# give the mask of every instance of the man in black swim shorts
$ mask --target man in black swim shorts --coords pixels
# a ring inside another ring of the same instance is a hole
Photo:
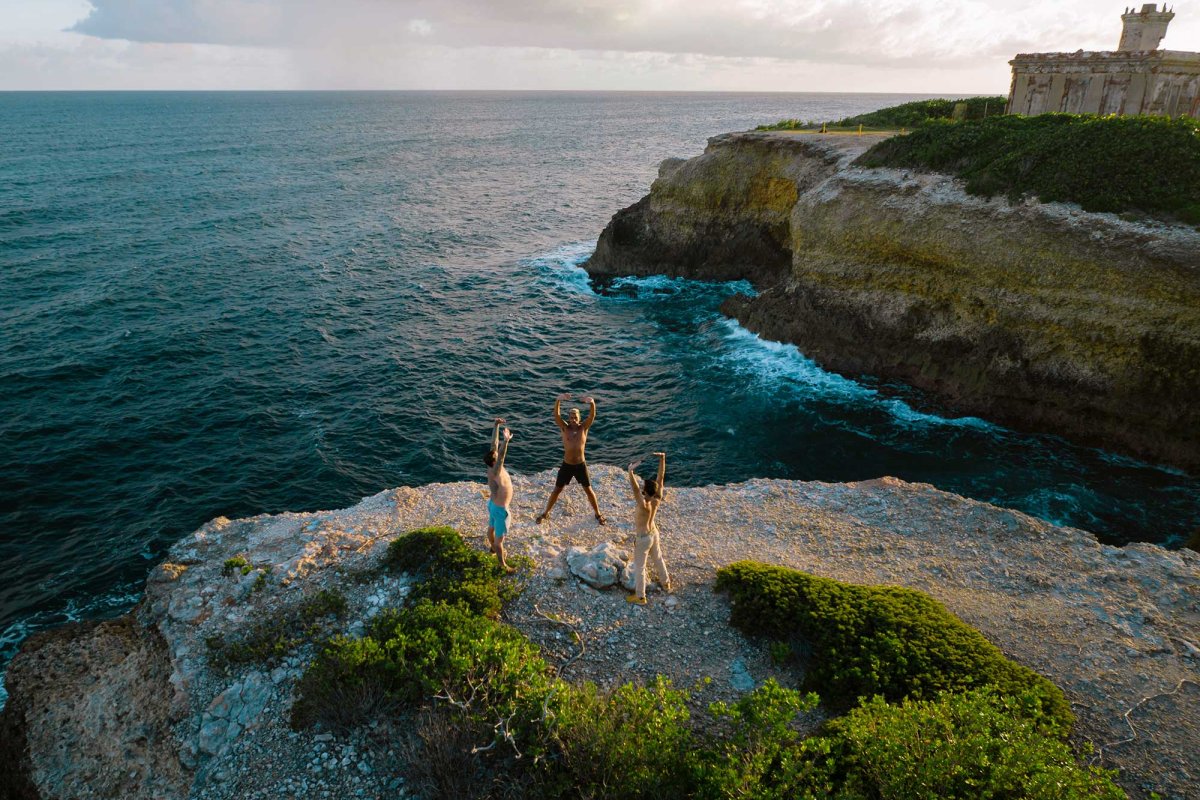
[[[599,524],[606,525],[606,519],[600,512],[596,496],[591,487],[585,459],[585,450],[588,432],[596,417],[596,402],[591,396],[581,398],[581,402],[588,404],[590,410],[589,417],[582,421],[579,409],[572,409],[565,420],[561,413],[561,402],[571,400],[571,395],[564,393],[557,396],[554,407],[554,418],[561,432],[564,449],[564,459],[557,476],[555,487],[549,498],[544,512],[535,519],[539,523],[548,518],[563,489],[574,479],[583,487]]]

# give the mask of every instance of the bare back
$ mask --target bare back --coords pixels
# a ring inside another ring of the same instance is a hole
[[[636,534],[641,535],[658,532],[656,521],[656,517],[661,498],[655,497],[637,503],[635,507],[635,516]]]

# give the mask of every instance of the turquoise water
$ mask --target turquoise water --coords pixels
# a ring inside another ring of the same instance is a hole
[[[344,506],[385,487],[481,477],[479,455],[492,415],[505,413],[517,434],[509,463],[527,473],[558,464],[557,435],[547,415],[557,391],[593,392],[601,405],[588,456],[618,464],[663,447],[671,454],[671,481],[691,485],[767,476],[834,481],[896,475],[1089,529],[1112,541],[1174,541],[1200,523],[1196,480],[1044,436],[1019,434],[976,419],[917,412],[928,406],[910,392],[827,374],[790,346],[761,341],[716,312],[722,299],[744,286],[649,278],[593,287],[578,267],[611,214],[645,194],[661,158],[699,154],[707,136],[785,117],[838,118],[914,97],[834,95],[347,93],[0,94],[0,582],[0,665],[29,631],[67,619],[116,613],[135,600],[146,571],[178,537],[213,517]]]

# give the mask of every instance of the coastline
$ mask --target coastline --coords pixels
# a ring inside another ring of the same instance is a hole
[[[854,160],[874,141],[867,137],[745,132],[713,136],[703,156],[665,160],[646,197],[613,215],[585,268],[594,278],[658,274],[710,280],[751,280],[759,294],[729,299],[722,310],[762,336],[796,345],[824,368],[848,376],[869,375],[915,387],[963,412],[1022,430],[1055,433],[1074,441],[1195,472],[1200,466],[1200,420],[1194,399],[1200,388],[1193,355],[1200,352],[1200,229],[1083,210],[1068,204],[972,197],[958,179],[933,173],[856,167]]]

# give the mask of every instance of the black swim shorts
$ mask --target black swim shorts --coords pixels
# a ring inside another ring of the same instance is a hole
[[[580,485],[586,488],[590,486],[590,482],[586,462],[582,462],[578,464],[570,464],[563,462],[559,469],[556,482],[556,488],[561,488],[567,486],[573,479],[578,481]]]

